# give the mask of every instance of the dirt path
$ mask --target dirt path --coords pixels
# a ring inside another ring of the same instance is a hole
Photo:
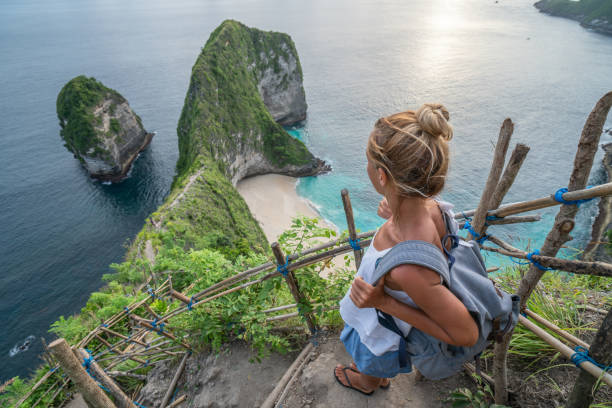
[[[443,381],[416,380],[414,373],[399,375],[392,379],[390,388],[386,390],[379,389],[372,396],[367,396],[341,386],[336,381],[333,375],[334,366],[339,363],[347,365],[352,361],[337,336],[331,336],[317,347],[313,357],[300,374],[282,403],[282,408],[321,408],[325,407],[342,408],[379,407],[401,407],[422,408],[447,407],[451,404],[443,402],[452,390],[459,387],[467,387],[474,390],[474,383],[465,374],[461,373]]]

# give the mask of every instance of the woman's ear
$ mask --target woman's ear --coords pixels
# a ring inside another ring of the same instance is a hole
[[[380,166],[377,170],[377,175],[379,183],[383,188],[387,183],[388,179],[388,178],[387,174],[383,168],[381,167]]]

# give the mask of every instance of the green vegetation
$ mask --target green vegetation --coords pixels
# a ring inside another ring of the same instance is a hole
[[[121,130],[119,121],[115,118],[111,118],[110,121],[110,129],[113,133],[118,134],[120,130]]]
[[[57,99],[57,113],[61,128],[60,134],[64,141],[67,148],[79,158],[93,148],[95,149],[100,141],[98,133],[94,126],[99,124],[93,113],[94,107],[107,97],[112,97],[119,103],[126,101],[118,92],[105,86],[94,78],[88,78],[82,75],[74,78],[65,85],[60,92]],[[103,158],[103,154],[98,151],[94,151],[95,156]]]
[[[536,7],[545,12],[555,15],[576,19],[583,23],[587,24],[596,19],[605,20],[612,23],[612,3],[608,0],[582,0],[578,1],[568,0],[543,0],[536,3]]]
[[[279,125],[274,121],[265,106],[257,88],[257,79],[266,68],[271,67],[276,71],[280,70],[280,58],[287,59],[290,52],[297,59],[295,47],[289,36],[281,33],[265,32],[247,27],[236,21],[226,20],[211,35],[193,67],[191,80],[177,129],[180,155],[177,165],[178,181],[201,167],[217,165],[226,176],[230,176],[228,165],[238,152],[238,146],[248,146],[257,152],[261,152],[270,163],[280,168],[288,164],[301,165],[308,164],[314,159],[303,143],[293,138]]]

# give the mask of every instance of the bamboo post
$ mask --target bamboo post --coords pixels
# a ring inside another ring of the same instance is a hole
[[[32,387],[28,393],[27,393],[18,401],[17,402],[15,406],[16,408],[23,404],[31,395],[37,389],[49,378],[58,367],[56,365],[55,367],[51,369]]]
[[[94,377],[102,384],[114,398],[118,408],[133,408],[134,406],[133,402],[125,395],[121,389],[104,371],[95,361],[91,360],[89,363],[89,369],[93,374]],[[81,358],[79,359],[87,362],[87,359],[91,358],[90,354],[84,349],[79,349],[75,351],[76,356]]]
[[[612,308],[603,321],[590,348],[589,353],[594,360],[601,364],[608,365],[612,365]],[[593,394],[592,390],[597,378],[582,370],[576,381],[567,403],[567,408],[588,408],[593,400]]]
[[[176,387],[177,383],[185,368],[187,359],[191,353],[185,352],[183,357],[172,380],[168,389],[165,394],[161,404],[160,403],[160,408],[165,408],[168,404]]]
[[[575,190],[585,189],[598,147],[599,140],[609,111],[612,105],[612,92],[609,92],[598,101],[587,119],[579,141],[572,172],[567,188],[571,193]],[[579,206],[562,204],[553,224],[540,251],[543,256],[554,257],[563,244],[571,239],[569,234],[573,228],[575,216]],[[495,345],[494,357],[495,399],[496,404],[507,404],[508,397],[507,388],[507,368],[506,361],[508,349],[513,330],[504,336],[503,341]],[[521,280],[517,294],[521,299],[521,310],[524,308],[529,297],[545,271],[539,269],[535,265],[531,265],[528,272]],[[565,193],[562,197],[566,200],[573,199],[566,196],[570,193]]]
[[[93,408],[115,408],[115,406],[109,398],[98,385],[94,380],[86,371],[79,360],[75,355],[65,339],[61,338],[52,342],[49,346],[49,348],[54,356],[59,362],[62,369],[73,382],[79,391]]]
[[[292,271],[287,270],[283,275],[291,293],[298,304],[309,304],[308,300],[302,295],[300,291],[294,275]],[[279,268],[285,266],[285,257],[278,243],[274,242],[271,247],[276,259]],[[310,312],[303,314],[311,334],[316,333],[316,325]]]
[[[490,171],[478,206],[475,212],[472,223],[473,231],[480,235],[469,234],[474,239],[478,239],[484,233],[486,217],[489,210],[493,208],[493,195],[499,183],[500,177],[502,173],[505,161],[506,154],[513,131],[514,126],[511,120],[507,117],[502,124],[496,145]]]
[[[502,175],[500,180],[496,187],[491,200],[491,208],[495,209],[500,206],[506,194],[512,185],[530,149],[527,145],[518,143],[515,147]]]
[[[356,269],[358,270],[360,266],[362,258],[362,249],[357,249],[359,245],[357,241],[357,237],[352,207],[348,190],[346,189],[342,189],[341,194],[344,210],[347,222],[348,229],[350,242],[352,242],[351,247],[353,247]]]

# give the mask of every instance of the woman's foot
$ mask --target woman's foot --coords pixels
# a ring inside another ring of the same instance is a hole
[[[347,366],[337,365],[334,371],[334,375],[337,381],[342,385],[360,392],[366,395],[371,395],[378,387],[387,388],[390,383],[388,379],[383,379],[366,375],[359,372],[354,364],[349,365],[351,366]]]
[[[390,385],[390,379],[388,378],[382,378],[379,387],[382,389],[388,389]],[[355,363],[353,361],[350,365],[351,369],[359,373],[360,373]]]

